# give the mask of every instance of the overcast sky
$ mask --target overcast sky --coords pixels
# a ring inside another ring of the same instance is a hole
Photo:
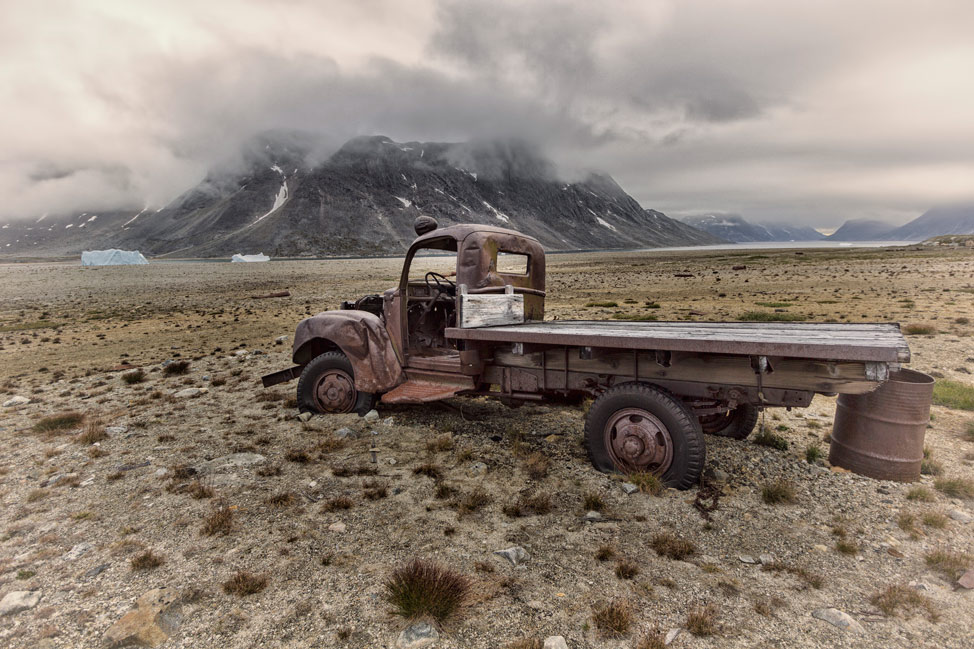
[[[740,213],[750,219],[836,226],[849,217],[873,217],[902,223],[935,204],[974,199],[974,3],[969,0],[826,0],[785,2],[781,0],[673,0],[540,2],[423,0],[0,0],[0,215],[30,216],[70,209],[160,206],[199,180],[212,162],[224,158],[253,133],[277,127],[323,131],[339,141],[358,134],[385,134],[397,140],[462,140],[474,137],[525,137],[536,142],[564,169],[591,168],[608,172],[642,204],[676,215],[715,211]]]

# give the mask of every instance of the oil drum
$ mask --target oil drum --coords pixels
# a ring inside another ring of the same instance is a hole
[[[934,381],[933,377],[916,371],[906,369],[890,373],[888,381],[872,392],[865,394],[838,396],[829,456],[830,464],[876,479],[910,482],[919,479],[923,457],[924,437],[929,420]]]

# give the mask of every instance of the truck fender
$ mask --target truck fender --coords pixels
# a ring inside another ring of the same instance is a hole
[[[296,328],[293,345],[293,362],[299,365],[305,365],[320,354],[337,349],[343,352],[351,363],[354,373],[355,388],[361,392],[378,393],[387,391],[403,382],[405,377],[388,333],[379,317],[369,312],[354,310],[336,310],[323,312],[302,320]]]

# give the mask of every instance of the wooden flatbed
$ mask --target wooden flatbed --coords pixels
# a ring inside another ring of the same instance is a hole
[[[449,339],[502,343],[520,343],[559,346],[585,346],[631,350],[650,350],[799,358],[814,360],[905,363],[910,361],[910,350],[897,324],[824,323],[674,322],[579,321],[559,320],[472,328],[446,328],[445,335]]]

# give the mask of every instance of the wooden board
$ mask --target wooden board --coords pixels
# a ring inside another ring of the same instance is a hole
[[[841,361],[909,362],[910,350],[897,324],[876,324],[704,322],[620,322],[598,321],[545,321],[503,326],[472,328],[447,328],[447,338],[506,343],[524,343],[563,346],[588,346],[593,348],[658,350],[726,354],[757,355]]]
[[[460,297],[460,328],[469,328],[506,325],[524,322],[524,295],[508,293],[502,294],[476,294],[462,293]]]

